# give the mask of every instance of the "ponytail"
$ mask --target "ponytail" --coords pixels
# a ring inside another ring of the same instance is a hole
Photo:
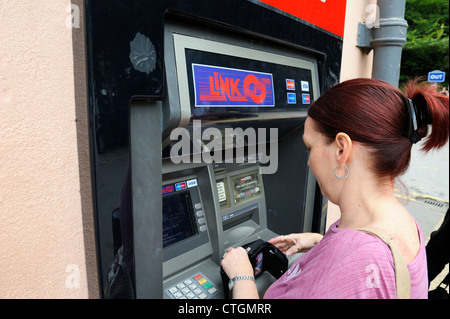
[[[419,139],[426,138],[422,148],[423,151],[427,152],[434,148],[438,149],[443,147],[447,142],[449,138],[449,97],[437,91],[434,85],[432,85],[426,82],[421,82],[419,77],[405,83],[402,87],[405,97],[411,100],[418,114],[424,114],[418,117],[422,119],[420,122],[416,132]],[[428,135],[429,126],[431,123],[431,134]]]

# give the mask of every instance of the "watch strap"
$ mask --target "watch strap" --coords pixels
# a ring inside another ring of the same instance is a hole
[[[255,278],[253,276],[249,275],[240,275],[242,276],[237,276],[231,279],[230,279],[228,287],[229,287],[229,291],[233,291],[232,290],[236,282],[243,280],[250,280],[255,281]]]

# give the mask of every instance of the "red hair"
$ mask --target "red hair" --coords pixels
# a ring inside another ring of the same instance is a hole
[[[404,95],[400,90],[385,82],[375,79],[359,78],[340,83],[324,93],[319,99],[312,104],[308,111],[308,115],[316,122],[317,129],[326,136],[330,143],[334,141],[336,136],[340,132],[347,133],[352,140],[362,143],[371,149],[373,157],[372,163],[374,170],[378,177],[389,177],[393,179],[402,174],[408,169],[410,160],[412,143],[405,131],[410,120],[407,109],[406,98],[410,98],[418,108],[426,108],[432,128],[432,132],[426,139],[422,149],[426,151],[444,146],[449,139],[449,99],[427,83],[422,83],[416,79],[404,84]],[[424,138],[428,133],[428,124],[423,124],[418,130],[419,137]]]

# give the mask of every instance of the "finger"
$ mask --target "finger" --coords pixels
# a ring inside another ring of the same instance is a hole
[[[299,252],[300,252],[301,249],[296,245],[295,244],[287,250],[285,254],[287,255],[285,256],[289,256],[288,257],[293,255]]]
[[[280,236],[273,238],[270,240],[268,242],[276,246],[278,247],[276,248],[283,247],[290,244],[292,245],[293,241],[293,240],[289,238],[289,235],[280,235]]]
[[[274,245],[279,244],[284,242],[284,236],[279,236],[275,237],[269,240],[268,242]]]
[[[228,247],[227,249],[226,247],[224,254],[223,253],[222,259],[224,259],[229,252],[234,248],[232,247]]]
[[[279,250],[283,252],[284,252],[291,247],[291,246],[286,243],[281,243],[279,244],[275,244],[274,246]]]

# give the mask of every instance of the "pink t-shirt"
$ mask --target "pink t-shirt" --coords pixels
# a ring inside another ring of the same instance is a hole
[[[264,298],[269,299],[279,298],[284,299],[306,299],[310,298],[325,299],[350,299],[361,298],[365,299],[384,298],[396,298],[395,272],[393,258],[390,248],[378,238],[361,231],[337,228],[340,220],[332,225],[319,244],[302,256],[298,258],[285,274],[272,285],[266,292]],[[411,299],[426,299],[428,295],[428,285],[426,255],[421,229],[416,222],[421,244],[420,251],[412,262],[407,265],[411,279]]]

